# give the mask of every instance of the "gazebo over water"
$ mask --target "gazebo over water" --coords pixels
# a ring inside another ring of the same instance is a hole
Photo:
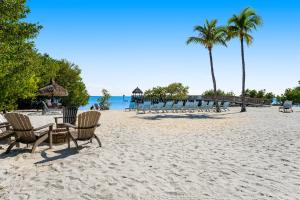
[[[136,88],[132,91],[132,95],[131,100],[133,102],[141,102],[143,99],[143,91],[138,87]]]
[[[138,86],[137,88],[133,90],[132,95],[135,96],[143,96],[143,92]]]

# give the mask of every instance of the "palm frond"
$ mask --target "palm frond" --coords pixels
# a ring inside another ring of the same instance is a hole
[[[188,44],[193,43],[197,43],[202,45],[206,48],[211,48],[215,45],[217,44],[226,46],[227,36],[227,27],[217,26],[217,21],[218,20],[214,19],[210,21],[206,20],[204,25],[202,26],[195,26],[194,29],[198,34],[198,36],[196,37],[192,37],[188,38],[187,43]]]
[[[189,37],[186,43],[188,44],[193,43],[194,43],[203,44],[201,45],[205,44],[205,43],[202,38],[196,37]]]
[[[257,29],[257,27],[262,25],[262,19],[261,17],[257,15],[255,10],[249,7],[248,7],[244,9],[243,9],[239,15],[233,15],[228,21],[228,34],[229,38],[232,38],[237,37],[241,38],[243,37],[249,46],[253,42],[253,38],[250,34],[252,31]]]
[[[249,34],[245,34],[244,36],[246,43],[248,46],[252,44],[253,41],[253,37]]]

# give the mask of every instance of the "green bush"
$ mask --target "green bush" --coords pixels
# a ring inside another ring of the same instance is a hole
[[[268,100],[272,100],[275,96],[272,92],[268,92],[268,94],[265,89],[261,90],[250,89],[246,89],[245,91],[245,95],[246,97],[257,98],[262,98]]]
[[[218,97],[219,96],[233,96],[236,95],[232,92],[226,92],[222,90],[218,89],[216,93]],[[215,96],[214,95],[214,90],[210,89],[212,90],[208,90],[202,93],[202,96],[211,97]]]
[[[285,102],[283,101],[288,100],[294,101],[292,102],[295,103],[299,104],[300,102],[300,80],[299,82],[298,81],[299,85],[299,86],[293,88],[289,88],[285,90],[284,94],[280,95],[282,96],[277,96],[277,100],[281,102]]]
[[[72,64],[65,60],[55,60],[46,54],[42,55],[34,48],[34,39],[42,27],[36,23],[29,23],[24,20],[29,13],[29,9],[27,8],[25,0],[2,0],[0,4],[0,95],[0,109],[2,111],[15,109],[18,101],[35,99],[39,88],[49,84],[50,80],[53,79],[68,90],[69,96],[62,99],[64,105],[78,106],[87,104],[88,100],[88,95],[84,84],[80,76],[81,71],[78,66]]]
[[[16,108],[16,103],[19,98],[30,98],[34,97],[37,89],[38,78],[34,72],[34,67],[33,63],[35,61],[31,59],[33,54],[35,54],[34,44],[32,41],[36,36],[41,28],[42,27],[37,24],[25,22],[23,19],[28,15],[29,11],[25,4],[25,0],[2,0],[0,4],[0,95],[0,110],[8,110]]]
[[[109,92],[107,91],[109,90],[103,89],[102,90],[102,96],[96,100],[98,101],[100,105],[100,109],[103,110],[109,110],[110,106],[109,100],[111,96]]]
[[[187,99],[188,95],[188,91],[189,87],[187,86],[183,86],[183,84],[181,83],[172,83],[165,87],[158,86],[151,89],[145,91],[144,93],[144,97],[147,99],[151,99],[168,100],[183,100]]]

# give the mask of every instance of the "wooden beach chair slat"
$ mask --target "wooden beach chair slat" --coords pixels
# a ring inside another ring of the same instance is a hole
[[[78,141],[83,141],[90,140],[94,138],[98,141],[100,147],[101,143],[99,139],[95,134],[95,132],[96,128],[100,125],[98,124],[101,114],[101,113],[97,111],[88,111],[82,113],[78,115],[77,126],[73,126],[69,124],[65,124],[67,125],[67,129],[69,134],[68,145],[70,148],[70,139],[72,139],[76,146],[77,148],[78,146],[77,140]],[[74,128],[76,130],[70,130],[70,128]]]
[[[49,124],[45,126],[34,129],[32,125],[31,124],[29,117],[25,115],[17,113],[6,113],[5,116],[12,127],[12,129],[16,137],[14,142],[10,144],[6,152],[7,153],[18,143],[29,144],[33,144],[33,146],[31,152],[33,153],[38,145],[44,141],[49,137],[50,137],[50,149],[52,146],[52,140],[51,136],[52,132],[53,124]],[[47,130],[36,132],[39,130],[46,129],[44,128],[50,128],[46,131]]]
[[[55,117],[55,121],[57,129],[58,128],[65,128],[65,123],[67,123],[75,125],[77,117],[78,108],[76,107],[64,107],[63,110],[63,116],[61,117]],[[62,118],[63,123],[59,123],[58,120],[60,118]]]

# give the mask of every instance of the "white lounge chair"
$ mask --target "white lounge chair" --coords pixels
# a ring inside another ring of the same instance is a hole
[[[290,101],[286,100],[283,104],[284,105],[279,107],[279,111],[284,112],[286,112],[290,110],[292,112],[293,112],[292,105],[292,101]]]

